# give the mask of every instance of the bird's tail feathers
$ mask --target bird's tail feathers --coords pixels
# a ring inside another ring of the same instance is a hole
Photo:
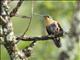
[[[53,41],[55,45],[59,48],[61,47],[61,45],[60,38],[54,38]]]

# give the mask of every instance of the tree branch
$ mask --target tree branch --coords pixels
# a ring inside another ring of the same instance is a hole
[[[0,23],[6,24],[7,22],[1,15],[0,18]]]
[[[11,11],[9,15],[11,16],[9,17],[11,17],[15,16],[19,8],[23,2],[25,0],[19,0],[19,2],[18,2],[16,7]]]
[[[9,53],[9,56],[10,56],[10,60],[26,60],[26,56],[25,56],[24,52],[18,51],[17,45],[15,44],[16,40],[14,35],[14,32],[13,31],[12,21],[10,20],[10,16],[9,16],[9,10],[8,10],[9,8],[8,8],[8,1],[6,0],[1,1],[0,4],[2,4],[1,9],[2,10],[0,13],[1,16],[0,16],[0,40],[1,40],[1,43],[0,44],[3,44],[5,47],[8,53]],[[7,23],[5,24],[5,22],[4,21],[7,21]],[[16,13],[15,11],[13,11],[13,14],[14,12]],[[20,0],[20,1],[23,1],[23,0]],[[4,39],[4,42],[3,42],[3,39]],[[1,21],[3,21],[3,23]],[[21,56],[21,58],[19,56]],[[19,6],[19,5],[18,5]],[[22,58],[22,59],[21,59]]]
[[[44,36],[40,36],[36,37],[26,36],[20,37],[22,36],[16,37],[16,40],[29,41],[39,41],[43,40],[41,41],[52,39],[54,39],[55,36],[53,35],[48,35]]]
[[[20,51],[19,50],[19,54],[21,52],[25,53],[23,55],[27,56],[25,57],[30,57],[31,55],[31,50],[34,48],[32,47],[36,45],[34,44],[38,41],[39,41],[43,40],[41,41],[52,39],[54,39],[55,36],[53,35],[48,35],[44,36],[40,36],[36,37],[26,36],[20,37],[22,36],[16,37],[16,40],[28,41],[32,41],[30,44]],[[20,55],[22,54],[22,53],[18,55],[22,58],[24,57]]]

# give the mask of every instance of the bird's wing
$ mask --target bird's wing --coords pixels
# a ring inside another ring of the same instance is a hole
[[[62,30],[63,30],[61,27],[59,23],[57,23],[61,31]]]
[[[46,29],[49,35],[52,34],[54,34],[56,29],[56,25],[54,23],[48,26],[46,26]]]
[[[58,22],[58,25],[60,29],[59,33],[57,33],[61,36],[63,36],[63,30]]]
[[[46,26],[46,29],[49,35],[51,35],[52,34],[50,28],[50,26]]]

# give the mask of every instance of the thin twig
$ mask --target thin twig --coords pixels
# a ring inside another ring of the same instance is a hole
[[[32,2],[32,8],[31,17],[28,25],[26,29],[22,35],[20,36],[22,37],[26,34],[30,26],[33,15],[33,0]]]
[[[34,46],[36,41],[34,41],[32,42],[22,50],[28,58],[29,57],[31,56],[31,51],[33,47]]]
[[[32,18],[32,15],[29,22],[29,23],[26,29],[22,35],[20,36],[23,37],[28,30],[30,26]]]
[[[32,42],[22,50],[25,54],[27,56],[25,57],[30,57],[31,55],[31,51],[33,47],[36,42],[36,40],[32,40],[34,41]],[[30,26],[33,15],[33,0],[32,3],[32,11],[30,21],[28,26],[25,31],[22,35],[21,37],[23,38],[25,34],[28,30]],[[29,37],[29,39],[30,39],[30,38]]]
[[[15,17],[25,18],[30,19],[31,17],[30,16],[20,15],[16,14]]]

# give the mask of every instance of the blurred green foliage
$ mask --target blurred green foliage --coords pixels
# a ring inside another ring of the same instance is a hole
[[[68,31],[70,27],[70,24],[69,24],[72,20],[73,13],[76,5],[76,1],[66,1],[62,0],[58,1],[50,1],[44,0],[46,1],[35,1],[34,4],[34,13],[40,14],[43,15],[49,15],[53,17],[53,19],[58,20],[63,28],[64,30]],[[57,58],[59,54],[59,49],[56,47],[55,46],[51,40],[49,41],[40,41],[36,43],[36,47],[35,45],[32,52],[32,56],[28,59],[31,60],[57,60]],[[43,24],[44,26],[43,17],[37,15],[33,15],[33,16],[30,27],[27,33],[26,34],[26,35],[33,36],[40,36],[44,34],[48,34],[45,32],[44,33],[45,29],[44,31],[45,27],[44,28]],[[11,18],[11,19],[13,23],[14,32],[16,36],[19,35],[20,35],[24,32],[27,27],[29,23],[29,19],[25,19],[18,17],[15,17]],[[24,1],[22,5],[17,13],[20,15],[32,16],[31,15],[32,9],[31,5],[31,1]],[[1,60],[9,60],[9,56],[5,48],[3,47],[5,46],[1,46]],[[18,43],[18,47],[20,50],[24,48],[32,42],[27,42],[21,41]],[[10,4],[11,8],[10,10],[16,5],[14,4],[10,3],[12,4]],[[80,60],[79,56],[78,54],[75,60]],[[65,23],[66,21],[66,25]],[[16,1],[15,2],[16,4]]]

